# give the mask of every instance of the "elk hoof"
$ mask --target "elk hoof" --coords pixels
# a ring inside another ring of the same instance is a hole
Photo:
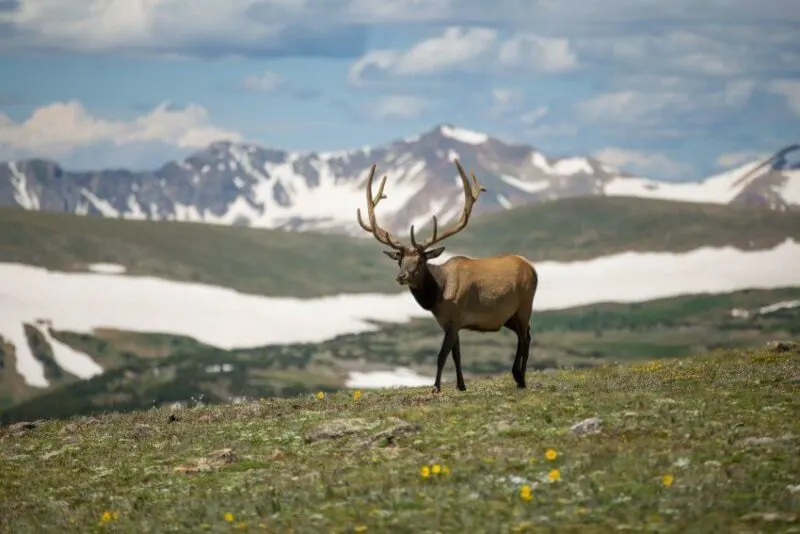
[[[526,389],[526,384],[524,383],[517,383],[517,389]]]
[[[457,389],[462,392],[467,390],[465,384],[459,384],[461,385],[457,385]]]
[[[438,387],[433,387],[430,393],[432,395],[439,395],[440,393],[440,388]]]

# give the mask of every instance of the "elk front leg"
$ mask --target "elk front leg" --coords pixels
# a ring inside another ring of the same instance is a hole
[[[464,381],[461,365],[460,342],[459,336],[457,332],[455,338],[455,342],[453,346],[452,353],[454,364],[456,369],[457,381],[457,389],[460,391],[466,391],[466,387]]]
[[[432,393],[440,393],[441,378],[442,372],[448,355],[452,350],[458,338],[457,331],[453,328],[449,326],[445,328],[445,335],[437,359],[437,372]]]

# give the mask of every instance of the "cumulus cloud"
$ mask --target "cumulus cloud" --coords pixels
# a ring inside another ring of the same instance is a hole
[[[682,177],[691,173],[693,169],[689,165],[675,161],[661,153],[612,147],[608,147],[595,152],[594,157],[604,163],[619,169],[630,169],[643,174],[654,172],[662,176],[675,177]]]
[[[502,44],[499,51],[499,60],[504,64],[511,67],[528,68],[532,67],[543,72],[561,72],[574,69],[578,64],[578,60],[567,39],[561,38],[549,38],[527,33],[514,35]]]
[[[415,118],[420,116],[431,107],[431,103],[427,100],[419,97],[399,95],[390,95],[381,98],[368,105],[368,114],[373,120],[402,119]]]
[[[357,60],[350,68],[348,79],[351,85],[364,85],[369,76],[409,76],[422,74],[441,73],[448,71],[503,67],[516,71],[563,72],[577,67],[577,58],[566,39],[545,37],[527,33],[518,33],[504,40],[496,30],[478,27],[472,28],[448,27],[439,35],[418,42],[405,50],[390,49],[372,50]]]
[[[720,83],[707,83],[666,76],[651,78],[633,77],[624,82],[637,89],[615,90],[604,92],[576,104],[575,109],[579,116],[586,121],[628,125],[651,126],[655,124],[679,121],[684,124],[715,120],[720,117],[729,115],[734,110],[742,107],[748,102],[757,84],[753,80],[736,78]]]
[[[190,105],[182,109],[173,109],[168,102],[161,103],[150,111],[129,121],[117,120],[94,116],[76,100],[48,104],[38,108],[24,121],[17,122],[0,113],[0,144],[4,158],[25,155],[56,158],[70,153],[77,148],[102,143],[120,146],[139,143],[161,143],[184,149],[204,147],[214,141],[223,140],[239,141],[243,138],[236,132],[215,126],[209,120],[208,112],[201,106]]]
[[[293,55],[331,57],[355,57],[363,54],[367,30],[350,24],[321,24],[320,18],[308,16],[331,8],[323,3],[287,0],[233,0],[226,2],[196,0],[17,0],[12,9],[0,13],[0,26],[7,30],[0,32],[0,50],[7,52],[44,51],[91,53],[122,53],[176,57],[217,57],[230,55],[267,56]]]

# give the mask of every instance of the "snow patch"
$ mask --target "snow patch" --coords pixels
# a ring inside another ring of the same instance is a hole
[[[761,162],[755,161],[697,182],[673,183],[656,181],[644,178],[636,178],[616,177],[605,184],[605,194],[609,196],[631,196],[690,202],[727,204],[743,191],[750,183],[759,176],[758,172],[746,180],[741,180]]]
[[[407,368],[398,368],[391,371],[371,371],[367,372],[353,371],[349,373],[345,383],[345,387],[351,388],[375,389],[397,387],[416,387],[428,385],[432,385],[432,378],[423,376]]]
[[[119,213],[108,201],[101,199],[89,191],[82,187],[81,191],[81,195],[85,197],[103,216],[108,217],[115,218],[119,216]]]
[[[43,322],[38,322],[37,328],[50,346],[52,350],[53,358],[58,365],[65,371],[81,379],[88,379],[103,373],[103,368],[87,355],[78,351],[54,338],[49,331],[50,324],[45,321]]]
[[[123,265],[111,263],[94,263],[88,265],[88,270],[92,272],[104,274],[122,274],[126,272],[126,267]]]
[[[440,133],[444,136],[465,144],[478,145],[485,143],[488,139],[488,135],[481,133],[460,128],[444,125],[440,127]]]
[[[791,300],[789,301],[783,301],[779,302],[759,308],[758,311],[759,314],[766,314],[773,313],[780,310],[785,309],[790,309],[800,307],[800,300]]]
[[[14,198],[18,205],[28,210],[40,210],[40,205],[39,198],[28,186],[27,176],[19,170],[15,161],[9,161],[8,166],[11,173],[10,181],[14,189]]]
[[[505,197],[505,196],[501,194],[497,194],[496,197],[498,202],[503,208],[507,209],[511,209],[513,206],[509,199]]]
[[[571,176],[582,172],[588,174],[593,174],[594,170],[587,159],[578,157],[574,157],[570,158],[559,159],[553,166],[553,170],[557,174],[565,176]]]
[[[781,187],[781,196],[787,203],[791,204],[800,205],[800,170],[790,170],[781,172],[785,178],[785,180]]]
[[[507,184],[530,194],[534,194],[547,189],[550,185],[549,181],[544,180],[529,182],[524,181],[508,175],[501,175],[500,179]]]

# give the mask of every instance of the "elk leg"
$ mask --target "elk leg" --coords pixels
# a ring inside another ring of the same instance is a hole
[[[464,381],[461,365],[460,340],[458,334],[457,333],[454,345],[453,344],[452,355],[453,359],[456,370],[457,380],[457,389],[460,391],[466,391],[466,387]]]
[[[526,387],[525,382],[525,374],[523,365],[525,348],[524,338],[524,334],[518,330],[517,333],[517,344],[515,360],[512,369],[512,374],[519,389],[522,389]]]
[[[514,362],[512,366],[512,375],[518,387],[524,387],[524,376],[522,379],[520,375],[520,370],[522,366],[523,355],[522,348],[522,336],[521,336],[519,324],[517,316],[515,315],[504,324],[505,327],[513,331],[517,336],[517,343]],[[522,385],[519,384],[522,380]]]
[[[525,382],[525,377],[530,350],[531,338],[531,329],[528,325],[526,332],[526,337],[525,341],[523,345],[523,356],[521,364],[520,373],[523,385]]]
[[[451,327],[446,327],[445,333],[441,348],[437,358],[437,372],[433,389],[434,393],[440,393],[441,377],[445,363],[448,355],[452,350],[457,340],[457,331]]]

